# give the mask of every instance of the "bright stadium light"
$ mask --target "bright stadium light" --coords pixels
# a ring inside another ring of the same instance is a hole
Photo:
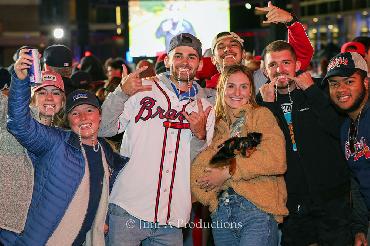
[[[53,34],[54,38],[58,39],[62,39],[64,36],[64,30],[61,28],[55,28],[53,32]]]

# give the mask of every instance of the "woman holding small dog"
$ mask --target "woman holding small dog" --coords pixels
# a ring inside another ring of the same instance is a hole
[[[276,246],[278,242],[278,233],[277,224],[282,222],[288,211],[285,205],[287,196],[283,174],[286,170],[285,147],[284,137],[272,113],[266,108],[258,106],[255,101],[255,91],[252,74],[245,66],[235,65],[228,68],[222,73],[217,87],[216,112],[216,122],[214,135],[211,145],[197,156],[192,166],[191,175],[192,192],[195,199],[211,209],[212,229],[215,245],[257,245]],[[244,149],[239,147],[249,145],[247,135],[254,132],[263,134],[261,140],[257,147]],[[226,149],[233,152],[224,154],[225,159],[211,164],[212,157]],[[232,137],[241,137],[236,139],[238,143],[230,145],[230,141],[224,142]]]

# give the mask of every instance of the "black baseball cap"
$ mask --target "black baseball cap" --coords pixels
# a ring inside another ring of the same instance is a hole
[[[96,96],[92,93],[86,90],[80,89],[79,89],[72,92],[67,96],[66,103],[66,110],[67,114],[75,107],[84,104],[88,104],[93,106],[101,110],[101,107],[99,102]]]
[[[200,58],[202,55],[202,45],[199,39],[192,35],[193,34],[186,33],[182,33],[175,36],[171,39],[167,53],[168,53],[177,47],[182,46],[186,46],[191,47],[195,50],[196,50]]]
[[[367,63],[364,59],[359,53],[355,52],[345,52],[337,55],[331,59],[328,65],[327,69],[327,73],[325,77],[322,82],[322,83],[326,83],[327,79],[333,76],[337,76],[346,77],[350,76],[355,73],[358,69],[368,73]]]
[[[67,46],[59,44],[55,45],[52,45],[46,48],[43,54],[43,58],[45,63],[50,66],[57,67],[71,67],[72,65],[72,52]]]
[[[84,71],[76,71],[78,72],[73,73],[71,77],[73,84],[73,86],[77,89],[88,89],[88,88],[92,81],[90,74]]]

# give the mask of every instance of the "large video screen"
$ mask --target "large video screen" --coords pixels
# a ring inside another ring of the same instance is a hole
[[[130,56],[135,57],[145,56],[152,57],[162,52],[166,51],[166,47],[173,36],[185,32],[193,34],[201,40],[204,50],[211,47],[212,40],[215,35],[222,31],[229,31],[230,27],[229,8],[229,0],[211,0],[183,1],[171,1],[161,0],[145,1],[131,0],[129,3],[129,38],[130,46],[129,50]]]

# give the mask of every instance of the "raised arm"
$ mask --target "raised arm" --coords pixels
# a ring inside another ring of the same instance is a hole
[[[40,155],[50,149],[53,144],[57,143],[58,139],[55,134],[50,134],[51,131],[58,131],[55,129],[44,126],[31,117],[30,109],[29,106],[31,94],[29,78],[27,74],[27,70],[31,63],[32,57],[26,54],[29,49],[24,49],[20,51],[20,55],[14,66],[14,70],[11,71],[12,77],[12,81],[9,94],[8,109],[8,121],[7,125],[9,132],[15,136],[22,146],[23,146],[29,151],[37,155]]]
[[[314,53],[314,49],[311,44],[306,32],[303,26],[297,19],[294,15],[282,9],[275,6],[269,1],[267,7],[256,7],[256,10],[262,12],[266,13],[266,20],[262,23],[275,23],[273,24],[281,23],[286,25],[288,30],[288,43],[293,47],[295,51],[297,56],[297,60],[301,62],[301,70],[305,71],[309,65],[312,59]]]
[[[151,90],[151,85],[143,85],[139,75],[143,71],[147,69],[146,65],[143,67],[138,69],[130,74],[125,76],[123,72],[122,80],[120,86],[117,87],[114,92],[110,93],[107,97],[102,106],[102,120],[99,131],[99,136],[106,137],[110,137],[115,135],[123,131],[123,127],[120,126],[119,119],[125,108],[125,104],[129,97],[141,91],[146,91]]]

